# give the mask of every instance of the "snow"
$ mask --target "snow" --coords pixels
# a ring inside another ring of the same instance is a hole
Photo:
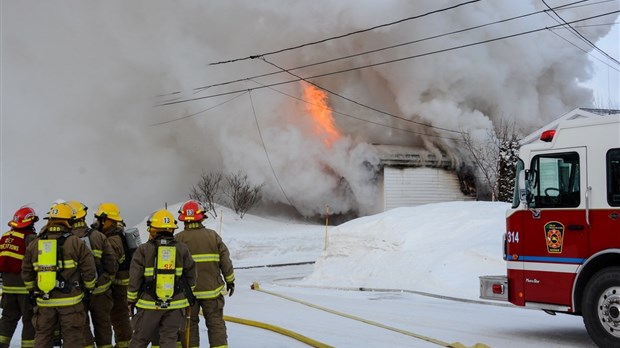
[[[503,219],[507,204],[454,202],[449,203],[427,205],[416,208],[398,208],[384,213],[358,219],[334,228],[331,233],[327,251],[318,260],[314,272],[302,282],[308,284],[333,285],[337,286],[411,289],[445,295],[476,299],[480,293],[477,276],[462,277],[473,272],[480,274],[505,274],[505,264],[501,258],[502,247],[501,242],[505,224]]]
[[[279,218],[259,217],[247,213],[242,220],[227,208],[218,208],[218,217],[207,219],[206,226],[219,232],[230,250],[236,270],[236,290],[233,297],[226,297],[225,315],[268,324],[292,331],[334,347],[435,347],[458,342],[470,347],[477,343],[505,347],[593,347],[580,317],[565,315],[550,316],[542,312],[479,299],[479,275],[505,275],[506,265],[502,258],[502,238],[508,204],[485,202],[449,202],[408,208],[398,208],[376,215],[359,218],[337,226],[316,225]],[[228,321],[229,346],[234,347],[306,347],[304,343],[271,331]],[[208,347],[207,332],[201,320],[201,347]],[[147,240],[146,219],[138,225],[143,241]],[[178,204],[167,208],[172,212],[178,211]],[[298,264],[284,267],[273,267],[278,264]],[[250,288],[253,283],[259,286],[257,291]],[[14,339],[11,347],[19,347]]]

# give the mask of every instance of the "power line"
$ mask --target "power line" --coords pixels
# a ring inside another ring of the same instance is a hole
[[[541,10],[521,15],[480,25],[474,26],[424,38],[393,45],[349,55],[304,65],[288,69],[289,71],[293,71],[346,59],[354,58],[359,56],[378,52],[405,46],[430,40],[461,33],[497,24],[524,18],[534,15],[547,12],[550,10]],[[202,91],[213,87],[217,87],[235,83],[247,81],[253,79],[274,75],[282,73],[282,70],[273,72],[257,75],[246,78],[240,79],[194,88],[195,91]],[[591,0],[582,0],[563,5],[556,8],[557,9],[569,9],[573,5],[589,1]],[[253,56],[253,60],[265,56]],[[583,6],[588,6],[592,4],[580,5]]]
[[[450,140],[460,141],[463,139],[445,137],[438,135],[425,133],[388,125],[380,123],[365,119],[341,112],[330,107],[322,107],[336,114],[351,118],[360,121],[364,122],[405,132],[420,135],[431,137],[435,137]],[[297,97],[279,90],[272,87],[266,87],[273,91],[281,94],[286,96],[314,106],[321,107],[320,105],[312,103],[302,98]],[[252,80],[255,83],[259,85],[264,86],[264,85],[256,81]],[[414,122],[415,121],[407,120],[406,121]]]
[[[252,110],[256,124],[260,140],[266,156],[267,160],[277,184],[288,203],[292,207],[297,211],[297,213],[303,216],[296,207],[291,201],[284,190],[280,182],[273,166],[263,138],[253,101],[251,90],[248,93]]]
[[[304,79],[312,79],[334,75],[372,67],[384,65],[413,59],[432,55],[484,44],[534,33],[546,30],[551,30],[563,26],[560,24],[552,26],[540,28],[490,39],[475,42],[432,51],[425,53],[389,60],[340,70],[306,77]],[[172,105],[182,103],[212,98],[220,96],[239,93],[246,90],[237,90],[233,91],[225,92],[210,95],[157,104],[160,106]],[[620,12],[620,10],[617,10],[568,22],[572,24],[577,22],[589,20],[615,14]],[[253,88],[250,90],[255,90],[270,87],[292,83],[300,81],[302,79],[294,79],[270,84]]]
[[[332,91],[293,73],[267,60],[263,56],[262,60],[271,65],[277,68],[314,86],[331,94],[339,97],[350,102],[355,104],[385,115],[404,121],[413,123],[427,127],[440,130],[462,134],[462,132],[440,127],[435,126],[420,122],[415,121],[383,111],[379,109],[372,107],[354,100]]]
[[[608,63],[597,57],[593,55],[587,50],[580,47],[574,43],[557,33],[553,30],[551,30],[551,32],[569,44],[580,50],[585,53],[591,56],[592,58],[597,60],[603,64],[608,66],[610,68],[620,73],[620,69],[617,68],[612,66]],[[566,29],[564,28],[557,28],[560,29]]]
[[[584,25],[572,26],[575,28],[595,27],[600,26],[611,26],[615,25],[620,24],[620,22],[613,22],[609,23],[604,23],[596,24]]]
[[[600,0],[602,1],[592,2],[588,4],[578,5],[568,4],[555,7],[555,9],[559,9],[560,10],[576,8],[581,7],[590,6],[599,4],[603,3],[612,2],[618,1],[616,0]],[[590,1],[592,0],[588,0],[586,1]]]
[[[598,47],[588,39],[575,29],[568,23],[553,9],[544,1],[546,0],[541,0],[544,5],[560,19],[562,23],[567,26],[570,30],[572,32],[579,37],[590,46],[620,66],[620,62],[608,54],[603,50]],[[548,13],[547,14],[550,16]]]
[[[365,32],[384,27],[389,26],[424,17],[430,15],[446,11],[480,1],[481,0],[472,0],[452,6],[428,12],[423,14],[405,18],[397,21],[379,25],[364,29],[316,41],[282,49],[270,52],[250,56],[207,64],[212,65],[224,64],[256,58],[263,56],[271,55],[283,52],[330,41]]]
[[[202,110],[192,114],[181,117],[174,119],[160,122],[149,125],[152,126],[156,126],[165,124],[177,121],[191,117],[195,116],[218,107],[231,101],[249,92],[250,91],[245,91],[244,93],[240,94],[237,95],[221,103],[215,105],[206,109]]]

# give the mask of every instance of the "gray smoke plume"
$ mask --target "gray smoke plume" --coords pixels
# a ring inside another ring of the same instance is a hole
[[[371,143],[418,146],[459,158],[459,135],[440,128],[484,135],[501,118],[516,120],[524,134],[574,108],[593,104],[593,91],[579,85],[590,78],[593,70],[587,54],[557,36],[579,42],[564,29],[548,30],[485,44],[312,79],[315,83],[350,99],[398,117],[388,116],[332,94],[328,96],[341,137],[329,147],[319,140],[302,98],[302,84],[298,82],[263,88],[269,84],[296,79],[284,73],[196,91],[197,87],[279,71],[276,67],[259,59],[209,66],[212,62],[268,52],[375,26],[457,4],[453,1],[208,1],[118,0],[102,1],[2,1],[1,220],[7,222],[18,207],[29,203],[42,215],[56,198],[81,200],[91,208],[89,217],[100,202],[116,201],[129,224],[134,224],[156,209],[185,199],[203,171],[230,173],[244,170],[255,184],[264,183],[265,203],[291,203],[304,215],[321,214],[328,204],[332,213],[367,213],[373,211],[377,193],[374,174],[378,160]],[[538,1],[483,1],[395,25],[265,57],[271,63],[287,69],[424,38],[545,9]],[[518,20],[387,50],[293,71],[305,77],[407,57],[558,24],[544,13]],[[557,10],[566,22],[619,9],[620,3],[613,1]],[[193,98],[252,88],[250,93],[202,99],[168,106],[154,106],[167,100]],[[579,30],[593,42],[607,34],[611,26],[590,26]],[[617,17],[609,16],[585,24],[612,23]],[[547,1],[553,7],[567,2]]]

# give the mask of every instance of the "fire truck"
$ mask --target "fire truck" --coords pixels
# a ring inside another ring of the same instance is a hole
[[[506,231],[503,238],[503,257],[507,264],[506,276],[480,276],[480,297],[484,299],[508,301],[514,305],[543,310],[549,314],[564,313],[582,316],[587,332],[599,347],[620,347],[620,114],[612,112],[608,115],[562,121],[553,129],[542,131],[539,139],[520,146],[512,207],[506,212]]]

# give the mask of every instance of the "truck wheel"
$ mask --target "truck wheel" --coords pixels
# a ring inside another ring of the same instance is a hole
[[[584,323],[588,333],[593,341],[600,347],[620,347],[620,267],[610,267],[597,272],[588,283],[584,292],[582,304],[582,312]]]

